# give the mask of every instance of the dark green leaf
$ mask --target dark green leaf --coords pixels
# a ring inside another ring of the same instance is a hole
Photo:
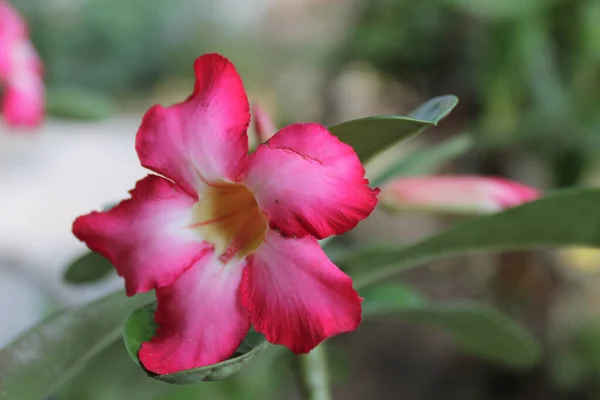
[[[464,351],[492,362],[515,368],[531,367],[540,360],[540,347],[536,339],[527,331],[498,310],[480,303],[470,302],[439,304],[428,302],[413,291],[407,299],[407,287],[388,284],[374,288],[366,294],[363,308],[365,316],[369,316],[393,313],[400,316],[404,319],[431,326],[444,331],[451,335],[457,346]]]
[[[67,269],[64,275],[64,280],[69,283],[76,284],[81,284],[93,282],[101,279],[107,276],[114,271],[114,267],[108,260],[98,253],[92,252],[88,252],[76,259]]]
[[[214,381],[224,379],[238,371],[245,365],[258,353],[267,348],[268,344],[263,335],[254,331],[250,331],[242,343],[231,358],[220,363],[170,374],[158,375],[148,372],[149,376],[168,383],[183,384],[195,383],[201,381]],[[153,315],[156,307],[156,303],[145,306],[133,312],[128,319],[123,330],[123,336],[126,348],[134,361],[139,364],[138,353],[142,343],[149,341],[154,335],[157,327]]]
[[[380,116],[363,118],[345,122],[329,127],[330,131],[342,141],[352,146],[360,158],[364,162],[397,142],[417,134],[426,127],[436,125],[442,119],[458,104],[458,99],[454,96],[448,95],[435,98],[430,100],[411,113],[409,117],[393,116]]]
[[[85,120],[98,120],[106,118],[113,114],[116,108],[115,104],[111,98],[104,94],[87,89],[75,88],[56,88],[47,90],[47,113],[52,116],[66,119]]]
[[[415,151],[395,162],[389,167],[372,182],[372,186],[379,186],[392,179],[399,176],[412,176],[429,174],[433,172],[442,165],[467,152],[473,146],[473,141],[471,137],[467,135],[459,135],[434,146]]]
[[[54,394],[71,376],[84,366],[88,360],[110,345],[119,337],[123,323],[131,311],[150,301],[154,297],[150,294],[138,295],[128,300],[122,292],[117,292],[77,309],[67,310],[42,322],[0,351],[0,400],[43,399],[47,396]]]
[[[472,219],[456,225],[446,231],[404,248],[392,247],[381,247],[360,250],[337,261],[338,265],[343,268],[361,268],[364,272],[362,276],[355,275],[355,286],[363,287],[386,278],[396,273],[436,259],[472,252],[495,251],[546,247],[553,246],[600,246],[600,214],[597,209],[600,202],[600,189],[577,189],[558,192],[536,201],[495,214]]]

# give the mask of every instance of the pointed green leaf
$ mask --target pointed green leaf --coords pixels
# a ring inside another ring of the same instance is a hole
[[[0,400],[42,399],[55,393],[71,376],[85,365],[87,361],[118,339],[123,324],[131,311],[150,301],[153,296],[148,294],[128,298],[121,292],[117,292],[77,309],[68,310],[43,321],[0,351]]]
[[[445,95],[430,99],[421,105],[416,109],[409,113],[408,117],[417,120],[428,122],[429,124],[436,125],[444,118],[455,108],[459,101],[457,97],[453,95]]]
[[[417,150],[393,163],[383,172],[372,181],[372,186],[379,186],[394,178],[401,176],[414,176],[432,173],[442,165],[449,162],[467,152],[473,146],[473,141],[471,137],[467,135],[459,135],[431,147]]]
[[[355,287],[364,287],[384,279],[398,272],[438,259],[471,252],[495,251],[546,247],[553,246],[585,246],[600,247],[600,189],[574,189],[555,193],[536,201],[495,214],[471,219],[417,243],[403,248],[383,246],[361,250],[337,260],[337,265],[343,268],[364,271],[363,275],[354,274]]]
[[[330,126],[329,130],[341,140],[354,148],[360,159],[364,162],[383,150],[402,140],[419,133],[424,128],[435,125],[448,114],[458,103],[458,98],[451,95],[446,95],[429,100],[406,117],[398,116],[380,116],[357,119]]]
[[[528,368],[539,362],[541,353],[539,343],[528,331],[495,308],[476,302],[467,302],[439,304],[429,302],[420,297],[414,291],[410,296],[411,300],[407,301],[407,287],[388,284],[373,288],[365,296],[363,308],[365,317],[392,313],[406,320],[431,326],[446,332],[451,336],[458,347],[464,351],[498,364],[514,368]]]
[[[82,284],[94,282],[103,278],[104,278],[114,271],[113,265],[104,257],[98,253],[92,252],[88,252],[74,260],[67,269],[64,275],[64,280],[69,283],[74,284]]]
[[[257,354],[267,348],[268,344],[263,335],[251,330],[232,357],[220,363],[170,374],[158,375],[147,371],[149,376],[168,383],[183,384],[195,383],[201,381],[213,381],[225,379],[239,370],[245,365]],[[147,342],[154,336],[157,326],[154,320],[154,312],[156,308],[156,302],[134,311],[129,317],[124,327],[123,334],[125,345],[132,359],[140,365],[138,353],[142,343]]]

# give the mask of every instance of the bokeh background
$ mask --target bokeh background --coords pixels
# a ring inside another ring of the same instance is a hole
[[[67,306],[81,304],[121,286],[116,276],[90,286],[71,286],[63,282],[64,267],[85,249],[69,232],[74,217],[119,201],[145,172],[138,163],[132,144],[144,110],[157,103],[168,105],[188,95],[193,83],[192,64],[197,55],[217,51],[233,61],[243,78],[251,101],[259,102],[281,126],[292,122],[317,121],[326,124],[369,115],[404,114],[431,96],[453,93],[461,99],[458,107],[440,126],[402,144],[390,157],[424,147],[460,133],[471,133],[476,144],[468,153],[444,167],[443,172],[505,176],[547,190],[600,183],[600,0],[11,0],[30,25],[32,39],[45,64],[48,93],[48,119],[36,132],[14,132],[0,125],[0,345],[4,345],[45,316]],[[600,254],[585,248],[556,252],[522,252],[491,256],[464,257],[404,275],[403,279],[437,299],[478,298],[495,305],[534,331],[546,347],[543,364],[531,371],[509,371],[460,353],[444,333],[391,318],[367,322],[355,333],[332,340],[329,347],[335,399],[600,399],[600,300]],[[146,378],[118,343],[69,382],[56,400],[296,399],[297,395],[286,350],[271,349],[233,378],[223,382],[176,387]],[[421,214],[391,216],[379,210],[355,231],[348,246],[370,242],[410,243],[457,220]]]

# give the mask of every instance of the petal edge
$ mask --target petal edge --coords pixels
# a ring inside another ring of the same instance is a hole
[[[160,325],[152,341],[143,343],[138,357],[146,369],[158,374],[166,374],[222,362],[233,354],[245,337],[250,325],[249,315],[241,304],[237,290],[242,275],[243,263],[222,265],[211,251],[170,285],[156,290],[158,304],[154,320]]]
[[[106,212],[94,212],[77,218],[73,224],[73,234],[91,249],[103,255],[115,265],[118,274],[124,278],[127,295],[131,296],[139,292],[145,292],[158,287],[168,285],[206,253],[212,247],[196,236],[192,230],[187,230],[186,226],[191,219],[190,213],[196,200],[183,191],[179,186],[161,177],[150,175],[138,182],[131,192],[131,197]]]
[[[379,189],[371,189],[368,185],[368,180],[364,177],[365,171],[352,147],[341,142],[324,127],[318,124],[294,124],[284,128],[263,144],[250,156],[247,170],[243,180],[253,192],[262,211],[269,216],[271,228],[278,230],[288,237],[300,237],[311,235],[319,239],[340,234],[352,229],[372,212],[376,205]]]
[[[272,230],[268,235],[266,242],[249,258],[249,265],[245,268],[240,289],[243,304],[249,311],[251,320],[257,331],[263,333],[269,342],[286,346],[297,354],[306,353],[327,338],[338,334],[355,330],[361,322],[362,300],[352,286],[352,279],[336,267],[327,257],[313,237],[307,237],[296,239],[284,238]]]

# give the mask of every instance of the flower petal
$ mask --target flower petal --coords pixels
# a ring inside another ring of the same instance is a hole
[[[378,189],[372,189],[367,186],[368,182],[364,177],[365,172],[354,150],[349,146],[341,142],[324,127],[317,124],[295,124],[284,128],[262,145],[250,156],[248,168],[243,181],[253,192],[262,211],[268,215],[271,227],[280,231],[285,235],[298,237],[312,235],[320,239],[333,235],[343,233],[355,227],[359,221],[367,217],[376,206]]]
[[[4,97],[2,100],[2,114],[7,124],[11,126],[29,127],[29,128],[38,126],[43,120],[45,108],[45,91],[41,77],[30,71],[22,70],[19,75],[14,77],[6,87]]]
[[[98,252],[110,260],[116,268],[119,275],[125,278],[126,293],[130,295],[170,284],[181,274],[213,247],[209,244],[202,241],[192,229],[188,229],[192,222],[192,207],[197,200],[190,196],[175,184],[161,177],[149,175],[137,183],[135,189],[131,191],[131,199],[125,200],[107,212],[95,212],[78,218],[73,225],[73,234],[86,243],[91,250]]]
[[[381,200],[384,205],[396,209],[420,209],[433,211],[457,213],[487,214],[534,200],[539,196],[539,192],[535,189],[522,184],[505,179],[492,177],[470,176],[429,176],[427,177],[416,177],[400,178],[392,181],[383,188],[381,195]]]
[[[166,108],[157,105],[148,110],[144,117],[136,137],[136,149],[142,165],[173,180],[191,193],[197,192],[204,184],[224,179],[231,181],[236,181],[244,167],[248,146],[247,128],[250,120],[249,104],[242,82],[233,65],[225,58],[215,53],[199,57],[194,64],[196,80],[193,94],[185,101]]]
[[[269,342],[284,345],[296,353],[306,353],[328,337],[344,332],[355,330],[361,321],[361,299],[353,288],[351,278],[338,269],[327,257],[314,237],[309,236],[297,239],[285,238],[271,230],[265,242],[254,254],[248,257],[248,265],[245,269],[241,286],[241,295],[244,306],[249,310],[251,320],[256,330],[264,334]]]
[[[13,49],[16,43],[26,40],[28,30],[25,22],[18,12],[6,1],[0,0],[0,42],[2,45],[0,48],[0,80],[5,80],[12,68]]]
[[[155,320],[160,325],[152,341],[143,344],[138,357],[146,369],[158,374],[165,374],[208,365],[224,361],[232,355],[245,337],[250,325],[248,313],[240,302],[238,289],[243,271],[243,262],[223,264],[217,259],[213,252],[209,252],[191,268],[183,274],[171,285],[157,289],[158,306],[155,315]]]

